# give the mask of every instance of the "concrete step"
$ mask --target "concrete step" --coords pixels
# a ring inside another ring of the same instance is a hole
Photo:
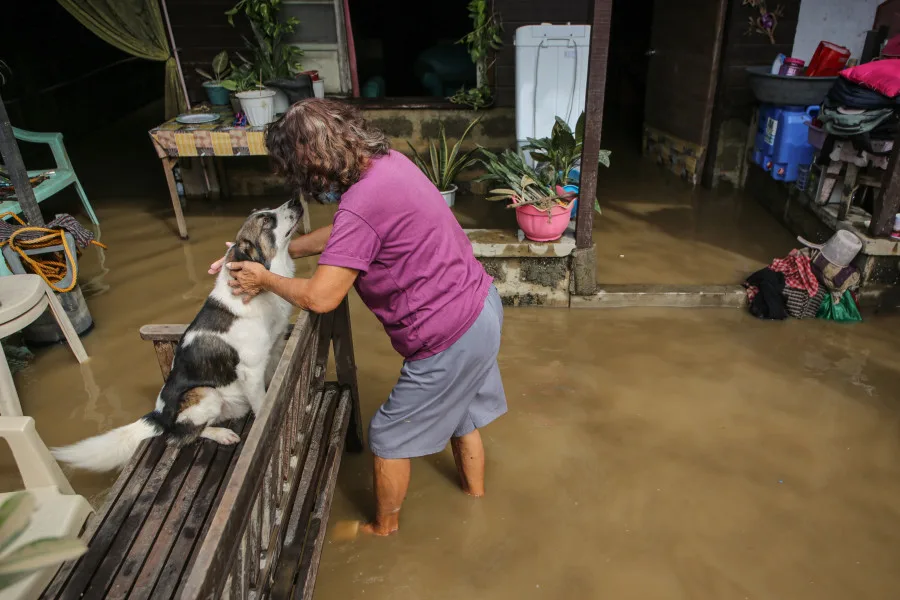
[[[685,285],[679,286],[651,284],[630,284],[604,285],[600,284],[597,293],[592,296],[570,296],[570,308],[618,308],[641,307],[714,308],[742,308],[747,306],[746,292],[741,285]]]

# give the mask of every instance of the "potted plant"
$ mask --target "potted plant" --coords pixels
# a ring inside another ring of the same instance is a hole
[[[527,164],[522,154],[508,150],[499,155],[482,148],[483,158],[481,162],[487,173],[478,179],[502,186],[491,190],[489,200],[509,200],[508,208],[516,209],[517,222],[527,238],[534,241],[543,242],[553,241],[560,238],[568,225],[573,197],[557,192],[551,182]]]
[[[467,7],[473,26],[473,30],[457,42],[466,45],[470,56],[476,68],[476,87],[468,90],[463,88],[449,98],[451,102],[468,106],[476,110],[493,104],[492,90],[488,84],[488,72],[493,63],[492,57],[502,46],[502,26],[499,16],[494,12],[492,0],[470,0]]]
[[[536,170],[555,188],[577,193],[580,176],[580,161],[584,146],[585,113],[583,112],[577,121],[574,133],[564,120],[557,116],[549,138],[529,138],[522,149],[529,152],[536,165]],[[598,164],[609,168],[611,151],[600,150]],[[570,214],[574,217],[577,207],[577,195]],[[595,211],[600,212],[599,203],[595,200]]]
[[[299,24],[299,20],[293,17],[282,19],[280,15],[283,0],[240,0],[234,7],[225,13],[230,24],[234,25],[234,16],[242,12],[249,22],[253,33],[253,41],[243,38],[251,56],[250,62],[260,81],[272,86],[275,93],[275,112],[279,114],[285,112],[289,105],[287,95],[277,87],[278,81],[293,80],[302,69],[300,58],[305,54],[300,48],[287,42],[287,37],[293,33]]]
[[[223,80],[229,76],[231,69],[227,51],[223,50],[214,57],[211,63],[212,74],[209,73],[199,68],[195,69],[198,74],[206,80],[202,84],[207,94],[210,103],[214,105],[227,105],[229,102],[229,91],[222,84]]]
[[[274,97],[276,92],[263,86],[258,75],[250,69],[250,65],[233,66],[231,76],[222,82],[223,86],[230,91],[233,91],[240,102],[242,111],[246,116],[250,126],[263,126],[274,121],[275,116]]]
[[[416,164],[438,189],[449,207],[454,206],[456,193],[459,188],[453,183],[459,173],[476,162],[474,149],[464,153],[460,152],[462,144],[471,130],[481,119],[475,119],[468,125],[451,150],[449,150],[444,126],[441,122],[439,129],[439,139],[436,143],[429,139],[428,161],[425,160],[409,141],[406,141],[412,153],[413,159]]]

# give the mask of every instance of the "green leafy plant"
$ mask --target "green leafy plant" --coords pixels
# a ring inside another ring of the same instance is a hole
[[[242,12],[248,20],[254,37],[254,43],[245,38],[245,42],[252,55],[253,70],[258,73],[261,81],[269,81],[274,79],[291,78],[302,69],[301,59],[303,50],[287,42],[286,38],[294,32],[300,21],[293,17],[285,19],[280,18],[282,0],[240,0],[236,5],[225,13],[230,24],[234,26],[234,17]]]
[[[36,506],[34,497],[28,491],[11,495],[0,507],[0,589],[7,588],[36,571],[53,566],[80,557],[87,549],[85,544],[78,538],[42,538],[24,544],[12,550],[11,545],[25,532],[29,525]]]
[[[481,119],[474,119],[466,128],[453,147],[449,149],[444,124],[440,123],[438,140],[435,142],[429,139],[428,161],[426,161],[408,140],[407,143],[412,153],[414,162],[441,192],[448,191],[452,188],[454,181],[459,173],[476,162],[475,149],[465,152],[461,152],[462,144],[471,130]]]
[[[491,91],[487,85],[482,87],[472,88],[468,89],[462,88],[449,98],[452,103],[467,106],[474,110],[478,110],[489,106],[493,103],[493,99]]]
[[[220,83],[225,89],[237,93],[259,89],[263,88],[262,79],[260,73],[256,71],[251,63],[238,54],[243,61],[240,65],[231,64],[231,72],[229,77]]]
[[[499,15],[494,11],[492,0],[471,0],[467,6],[473,25],[473,30],[457,42],[466,45],[471,58],[476,67],[476,88],[467,90],[463,88],[449,98],[451,102],[468,106],[476,110],[490,105],[493,101],[491,89],[487,82],[487,74],[493,63],[494,54],[502,47],[502,26]]]
[[[211,74],[199,68],[195,69],[197,73],[207,80],[213,83],[217,83],[221,84],[230,74],[231,68],[227,51],[223,50],[214,57],[211,63],[212,70]]]
[[[497,155],[481,147],[482,158],[480,161],[487,173],[476,180],[492,183],[500,187],[490,190],[491,195],[487,199],[492,201],[511,200],[509,208],[531,205],[540,210],[547,211],[556,205],[568,206],[571,201],[558,195],[550,183],[540,174],[527,164],[522,154],[509,150]]]
[[[575,182],[570,180],[569,176],[572,170],[577,166],[583,152],[585,120],[585,112],[579,116],[574,133],[562,118],[556,117],[550,137],[540,138],[528,138],[522,150],[529,151],[532,158],[539,165],[538,170],[544,173],[549,181],[554,185],[564,185]],[[611,151],[607,150],[600,150],[599,164],[609,168]]]

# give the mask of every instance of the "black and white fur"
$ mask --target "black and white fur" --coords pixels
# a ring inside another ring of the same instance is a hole
[[[170,444],[182,446],[204,437],[226,445],[239,443],[240,436],[228,428],[214,426],[224,421],[243,417],[250,410],[258,414],[265,395],[266,371],[274,347],[278,348],[291,312],[291,304],[274,294],[264,291],[245,304],[240,296],[235,296],[227,282],[231,279],[230,271],[223,267],[209,296],[176,348],[171,372],[157,398],[155,410],[133,423],[71,445],[53,450],[54,457],[61,462],[80,468],[95,471],[108,471],[124,466],[144,439],[164,435]],[[287,277],[294,276],[294,264],[288,253],[288,245],[304,211],[298,203],[289,202],[274,210],[254,211],[239,230],[234,246],[227,253],[228,261],[251,261],[261,263],[274,273]]]

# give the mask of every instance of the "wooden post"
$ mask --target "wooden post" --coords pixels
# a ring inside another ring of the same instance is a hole
[[[581,159],[581,176],[576,226],[576,247],[574,264],[575,293],[579,295],[589,295],[594,293],[596,286],[596,270],[592,236],[594,201],[597,196],[598,162],[601,145],[601,138],[612,10],[613,0],[593,0],[591,7],[591,34],[585,108],[586,114],[583,152]]]
[[[22,159],[9,117],[1,96],[0,98],[0,154],[9,172],[11,182],[15,189],[17,200],[26,216],[28,224],[34,226],[44,226],[45,224],[28,177],[24,163]]]
[[[895,215],[900,211],[900,166],[898,162],[900,158],[900,134],[894,141],[893,151],[878,194],[875,199],[869,233],[875,237],[885,237],[891,234]]]
[[[599,158],[604,104],[610,25],[612,13],[612,0],[595,0],[592,4],[591,35],[587,81],[585,137],[581,163],[581,178],[579,194],[580,200],[577,213],[576,242],[578,248],[588,248],[592,246],[593,201],[596,197]]]

